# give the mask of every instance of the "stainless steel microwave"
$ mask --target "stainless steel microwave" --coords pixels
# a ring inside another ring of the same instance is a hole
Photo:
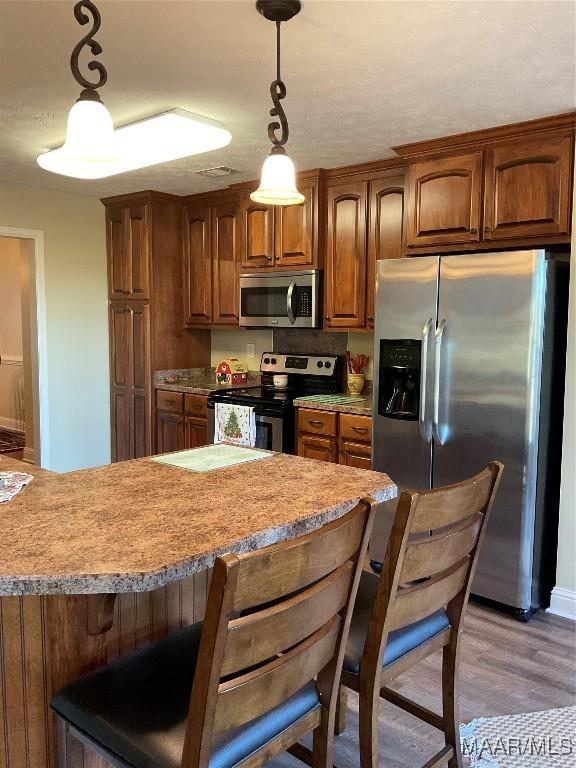
[[[320,300],[321,272],[317,270],[295,272],[258,274],[240,274],[240,313],[239,322],[240,326],[312,328],[320,327]]]

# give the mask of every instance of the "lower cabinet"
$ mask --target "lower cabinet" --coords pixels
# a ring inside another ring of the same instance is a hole
[[[156,394],[157,416],[156,450],[158,454],[204,446],[208,443],[207,426],[207,396],[158,390]]]
[[[307,458],[341,464],[364,469],[371,469],[371,452],[372,420],[370,416],[322,411],[317,409],[299,408],[297,416],[297,455]]]

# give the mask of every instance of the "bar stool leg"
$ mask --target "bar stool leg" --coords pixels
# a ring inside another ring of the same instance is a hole
[[[360,762],[361,768],[379,768],[378,754],[379,750],[379,732],[378,723],[380,700],[379,692],[374,681],[364,681],[361,676],[359,688],[359,726],[360,748]]]
[[[458,697],[456,676],[458,647],[456,640],[443,647],[442,678],[442,692],[444,727],[446,744],[454,747],[454,756],[448,762],[449,768],[462,768],[463,764],[461,751],[460,738]]]

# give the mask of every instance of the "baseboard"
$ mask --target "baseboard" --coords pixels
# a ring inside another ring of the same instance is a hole
[[[24,447],[22,460],[27,463],[35,465],[36,463],[36,454],[34,448]]]
[[[556,587],[552,590],[550,605],[547,612],[576,621],[576,592],[558,587]]]
[[[0,428],[12,431],[24,433],[25,429],[25,422],[22,420],[14,419],[0,416]]]

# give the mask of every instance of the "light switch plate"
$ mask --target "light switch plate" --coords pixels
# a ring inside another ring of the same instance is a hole
[[[254,356],[255,348],[253,343],[248,343],[246,348],[247,352],[247,357],[249,358],[253,358]]]

